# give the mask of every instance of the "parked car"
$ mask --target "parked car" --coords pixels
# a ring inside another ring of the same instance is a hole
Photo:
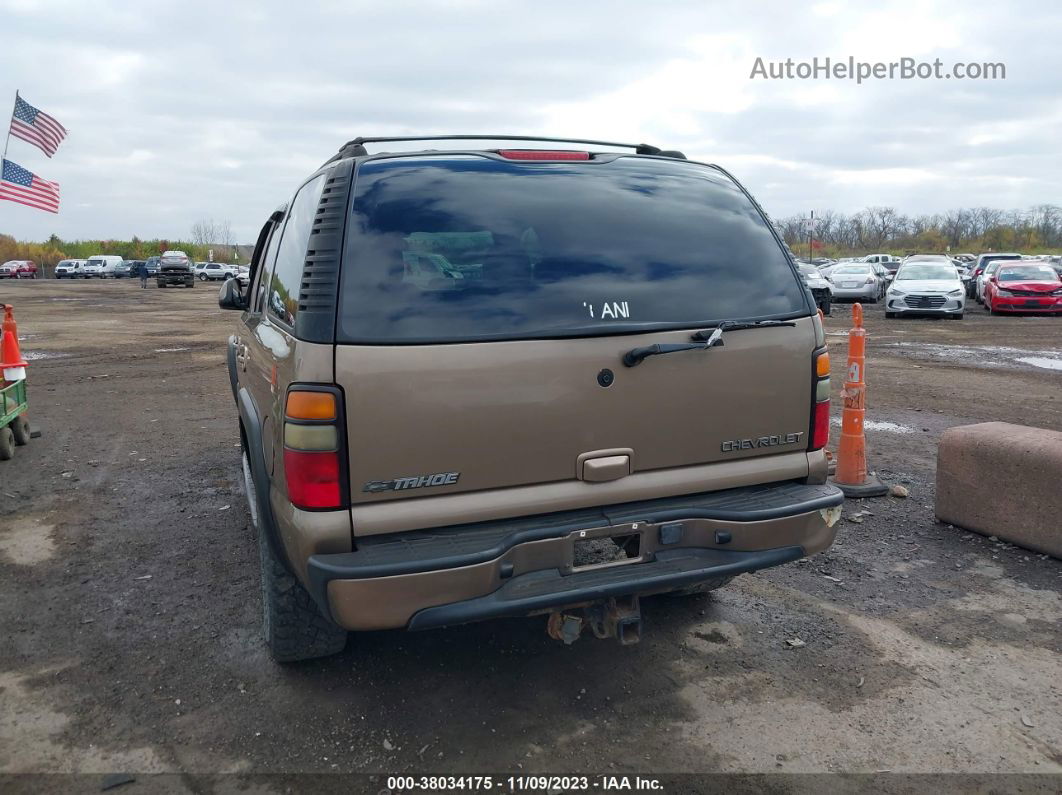
[[[91,277],[104,278],[114,277],[116,266],[123,261],[121,257],[116,255],[92,255],[87,261],[82,270],[83,275],[87,278]]]
[[[238,266],[236,277],[239,283],[243,287],[247,287],[250,282],[250,268],[246,266]]]
[[[275,660],[291,661],[336,653],[345,646],[348,630],[427,629],[507,616],[549,613],[554,637],[572,642],[583,627],[633,643],[640,628],[640,595],[712,590],[736,574],[795,560],[831,545],[843,495],[825,482],[830,390],[824,333],[810,295],[759,207],[727,172],[654,147],[596,144],[607,152],[471,149],[366,154],[375,139],[356,139],[311,175],[263,225],[254,251],[250,291],[225,281],[218,304],[235,315],[227,362],[241,442],[245,485],[259,539],[265,638]],[[450,263],[429,280],[415,272],[426,253]]]
[[[849,263],[851,264],[838,265],[831,269],[828,278],[831,284],[833,300],[844,299],[877,303],[883,296],[885,292],[885,282],[874,265],[867,263]]]
[[[976,259],[975,255],[967,253],[953,255],[955,256],[953,257],[963,263],[973,263]]]
[[[133,261],[124,260],[115,265],[114,271],[112,275],[115,279],[122,278],[127,278],[135,275],[133,268]]]
[[[1017,258],[1014,260],[992,260],[986,263],[980,275],[977,277],[975,285],[975,300],[979,303],[983,303],[984,297],[985,286],[988,280],[998,269],[1003,262],[1023,261],[1023,258]]]
[[[159,267],[160,257],[158,256],[147,257],[146,262],[148,276],[152,277],[157,275]]]
[[[990,261],[1002,259],[1009,260],[1017,260],[1021,259],[1022,255],[1018,253],[1010,253],[987,253],[979,255],[971,271],[971,277],[967,284],[967,297],[972,298],[977,298],[977,287],[979,278]]]
[[[805,283],[811,292],[815,301],[816,306],[827,316],[831,315],[832,289],[830,282],[821,275],[813,265],[803,262],[798,262],[797,267]]]
[[[225,280],[237,276],[237,266],[214,262],[206,262],[204,263],[196,263],[196,275],[198,279],[202,281],[213,280]]]
[[[35,262],[27,260],[11,260],[0,265],[0,278],[11,278],[20,279],[25,278],[32,279],[36,279],[38,274],[38,268]]]
[[[924,259],[902,264],[886,293],[885,300],[886,318],[892,318],[906,314],[927,314],[942,315],[960,320],[964,315],[965,303],[965,290],[956,270],[946,257],[944,263]]]
[[[83,269],[87,261],[78,259],[66,259],[58,262],[54,270],[54,277],[57,279],[67,278],[71,279],[80,278],[84,278]]]
[[[1051,264],[1043,260],[1023,260],[1019,262],[1001,261],[995,273],[989,277],[985,286],[984,301],[985,308],[992,314],[1004,312],[1031,312],[1062,313],[1062,278]]]
[[[185,252],[178,250],[168,250],[161,255],[156,276],[157,287],[161,288],[173,285],[182,285],[187,288],[195,287],[193,264]]]
[[[871,254],[862,258],[863,262],[880,264],[888,267],[891,263],[895,263],[897,268],[902,259],[899,256],[887,254]],[[889,270],[895,271],[895,267]]]

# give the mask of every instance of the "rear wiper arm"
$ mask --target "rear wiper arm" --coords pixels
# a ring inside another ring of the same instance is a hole
[[[705,350],[723,344],[721,337],[722,332],[717,329],[718,335],[714,335],[705,341],[686,343],[660,343],[632,349],[626,352],[623,357],[623,363],[628,367],[634,367],[650,356],[690,350]]]
[[[747,329],[784,326],[795,327],[796,323],[792,321],[774,320],[769,319],[756,321],[723,321],[713,329],[704,329],[694,333],[691,338],[696,341],[717,339],[719,344],[723,344],[721,338],[722,332]]]
[[[633,367],[650,356],[690,350],[702,350],[725,345],[721,335],[727,331],[764,327],[795,326],[794,321],[762,320],[760,321],[723,321],[713,329],[705,329],[694,333],[691,338],[695,342],[687,343],[660,343],[632,349],[624,354],[623,361],[627,367]]]

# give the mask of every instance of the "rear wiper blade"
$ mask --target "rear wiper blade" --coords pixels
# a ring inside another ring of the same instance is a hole
[[[721,338],[722,332],[747,329],[784,326],[795,327],[796,323],[792,321],[770,320],[754,321],[723,321],[712,329],[704,329],[694,333],[691,338],[696,341],[705,340],[719,340],[718,344],[722,344]]]
[[[633,367],[641,363],[644,359],[654,355],[658,355],[689,350],[704,350],[723,344],[720,338],[711,339],[702,342],[680,343],[660,343],[632,349],[626,352],[623,357],[623,363],[628,367]]]

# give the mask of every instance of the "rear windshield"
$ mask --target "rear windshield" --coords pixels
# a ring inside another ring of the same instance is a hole
[[[835,267],[832,271],[832,275],[865,275],[871,272],[871,269],[869,265],[857,266],[846,265],[844,266]]]
[[[808,313],[804,289],[761,214],[732,182],[706,166],[622,157],[601,163],[521,163],[471,155],[444,155],[365,162],[358,171],[343,271],[338,336],[344,342],[435,342],[576,336],[704,326],[729,318],[792,317]]]

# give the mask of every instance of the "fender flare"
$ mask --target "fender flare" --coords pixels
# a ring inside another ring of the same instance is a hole
[[[266,468],[262,450],[262,430],[258,412],[253,398],[245,387],[236,393],[237,404],[243,429],[247,455],[255,488],[259,523],[276,559],[280,561],[289,574],[298,579],[280,537],[271,505],[270,496],[271,482]]]

